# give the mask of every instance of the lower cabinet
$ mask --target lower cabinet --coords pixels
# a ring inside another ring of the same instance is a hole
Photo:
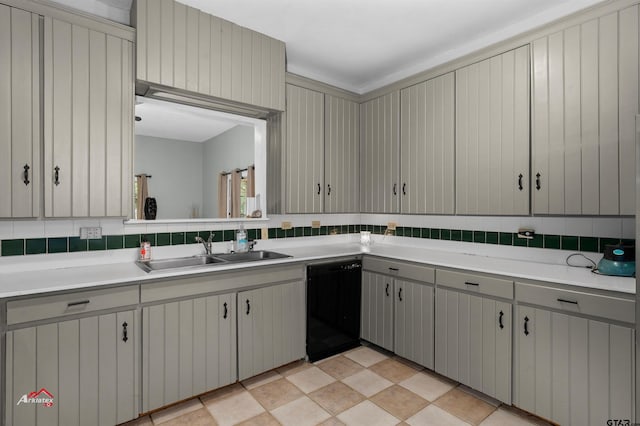
[[[434,270],[428,267],[367,257],[363,262],[362,283],[361,338],[426,367],[433,368],[434,289],[433,284]]]
[[[274,368],[305,357],[305,335],[306,331],[305,322],[305,288],[303,280],[254,289],[238,293],[238,364],[239,380],[243,380]]]
[[[457,287],[458,283],[469,288],[469,293],[442,287],[436,288],[435,345],[435,371],[510,405],[512,374],[511,370],[512,348],[512,303],[489,297],[487,293],[494,293],[493,287],[506,296],[513,293],[513,283],[509,281],[454,272],[437,270],[437,281]]]
[[[603,296],[596,296],[580,292],[550,290],[518,283],[515,291],[518,297],[520,287],[526,294],[521,303],[534,302],[539,306],[518,305],[516,309],[517,321],[514,364],[515,385],[514,405],[560,425],[605,425],[609,419],[619,419],[629,425],[634,423],[635,377],[634,331],[631,325],[625,326],[618,321],[627,313],[627,320],[633,321],[633,301]],[[616,322],[603,317],[593,319],[584,316],[605,314],[606,309],[619,318]],[[615,304],[615,311],[608,309]]]
[[[142,371],[143,413],[235,382],[237,378],[236,353],[236,293],[229,293],[172,302],[143,308],[142,349]]]
[[[13,330],[6,333],[6,379],[5,425],[58,425],[63,426],[100,425],[111,426],[136,418],[139,412],[137,386],[137,317],[135,310],[92,316]]]

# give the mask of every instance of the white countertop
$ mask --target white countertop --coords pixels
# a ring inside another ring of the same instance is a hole
[[[634,294],[636,285],[634,278],[604,276],[595,274],[586,268],[570,267],[563,263],[570,252],[563,251],[409,238],[373,236],[373,243],[364,251],[359,243],[359,234],[319,237],[307,237],[260,241],[257,249],[271,250],[290,255],[291,258],[242,263],[209,265],[196,268],[146,273],[134,264],[138,249],[113,250],[106,252],[95,252],[53,255],[34,255],[0,259],[0,298],[11,297],[127,283],[138,283],[158,279],[297,262],[312,262],[330,258],[368,253],[379,256],[432,265],[508,276],[517,279],[543,281],[580,287]],[[182,246],[153,247],[154,258],[167,258],[202,254],[202,245],[191,244]],[[214,252],[223,252],[227,244],[221,243],[214,246]],[[584,253],[596,261],[602,256],[594,253]]]

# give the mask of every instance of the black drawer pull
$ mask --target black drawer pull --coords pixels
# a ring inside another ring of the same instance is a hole
[[[90,300],[82,300],[84,301],[70,302],[67,305],[67,307],[72,307],[76,306],[85,305],[90,303]]]
[[[406,183],[403,183],[402,187],[402,191],[403,195],[406,195]]]
[[[122,340],[125,342],[129,341],[128,340],[128,333],[127,326],[128,326],[127,322],[125,322],[122,324],[123,330],[123,335]]]
[[[525,335],[529,335],[528,325],[529,319],[527,316],[525,316],[524,321],[524,333]]]
[[[317,195],[320,195],[321,191],[321,186],[319,182],[317,185]]]
[[[247,308],[246,310],[246,314],[249,315],[250,313],[250,302],[247,298],[246,303]]]
[[[474,286],[478,286],[479,288],[479,283],[470,282],[466,281],[465,284],[467,285]]]
[[[499,325],[500,329],[503,329],[504,327],[503,320],[504,312],[502,311],[500,311],[499,316]]]
[[[397,195],[397,185],[395,182],[393,185],[393,195]]]
[[[388,298],[389,294],[389,288],[390,284],[388,283],[386,284],[385,293]]]
[[[54,171],[54,183],[57,187],[60,183],[59,175],[60,169],[60,167],[59,166],[55,166]]]
[[[327,195],[331,195],[331,188],[330,184],[327,184],[328,191]]]
[[[557,301],[562,303],[566,303],[578,305],[578,302],[576,301],[570,300],[559,298],[558,297]]]
[[[226,319],[228,315],[228,310],[226,301],[223,305],[224,309],[223,319]]]
[[[25,164],[24,167],[23,177],[23,181],[25,185],[29,185],[30,182],[29,177],[29,172],[30,166],[27,164]]]
[[[523,181],[522,183],[523,175],[521,174],[519,174],[518,179],[518,187],[519,191],[522,191],[523,189]]]
[[[392,271],[396,272],[400,270],[397,268],[389,267],[388,269],[391,271]]]
[[[402,298],[402,288],[400,288],[399,291],[398,295],[399,299],[399,301],[400,301],[404,300]]]
[[[536,190],[540,190],[541,188],[541,175],[542,174],[538,173],[536,175]]]

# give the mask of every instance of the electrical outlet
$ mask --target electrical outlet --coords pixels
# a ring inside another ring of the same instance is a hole
[[[292,229],[292,225],[291,222],[287,221],[283,221],[281,224],[281,229],[286,230]]]
[[[320,221],[316,220],[312,221],[312,228],[319,229],[321,225],[320,226]]]
[[[533,229],[519,229],[517,235],[518,238],[525,239],[533,239],[535,232]]]
[[[81,227],[80,229],[80,233],[79,238],[83,240],[101,239],[102,237],[102,228],[100,227]]]
[[[395,231],[396,229],[397,223],[395,222],[388,222],[387,228],[388,230]]]

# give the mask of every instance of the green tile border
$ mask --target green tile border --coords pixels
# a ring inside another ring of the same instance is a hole
[[[163,246],[189,244],[196,244],[195,237],[198,236],[206,240],[212,232],[214,242],[231,241],[235,239],[236,228],[235,229],[167,232],[140,234],[107,235],[97,240],[81,240],[76,236],[46,238],[6,239],[0,241],[0,256],[15,256],[36,254],[125,249],[138,248],[141,240],[146,239],[150,241],[152,246]],[[459,229],[408,227],[398,226],[392,234],[401,237],[458,241],[479,244],[487,244],[564,250],[571,251],[602,252],[606,244],[614,244],[622,241],[617,238],[601,238],[589,236],[579,236],[548,234],[537,234],[531,239],[518,238],[516,233]],[[309,226],[293,227],[287,231],[275,226],[267,229],[268,238],[291,238],[332,235],[337,234],[358,234],[361,230],[381,235],[387,230],[386,225],[352,224],[344,225],[335,224],[313,228]],[[260,239],[262,235],[261,228],[246,229],[249,240]],[[628,244],[634,244],[636,240],[622,240]]]

